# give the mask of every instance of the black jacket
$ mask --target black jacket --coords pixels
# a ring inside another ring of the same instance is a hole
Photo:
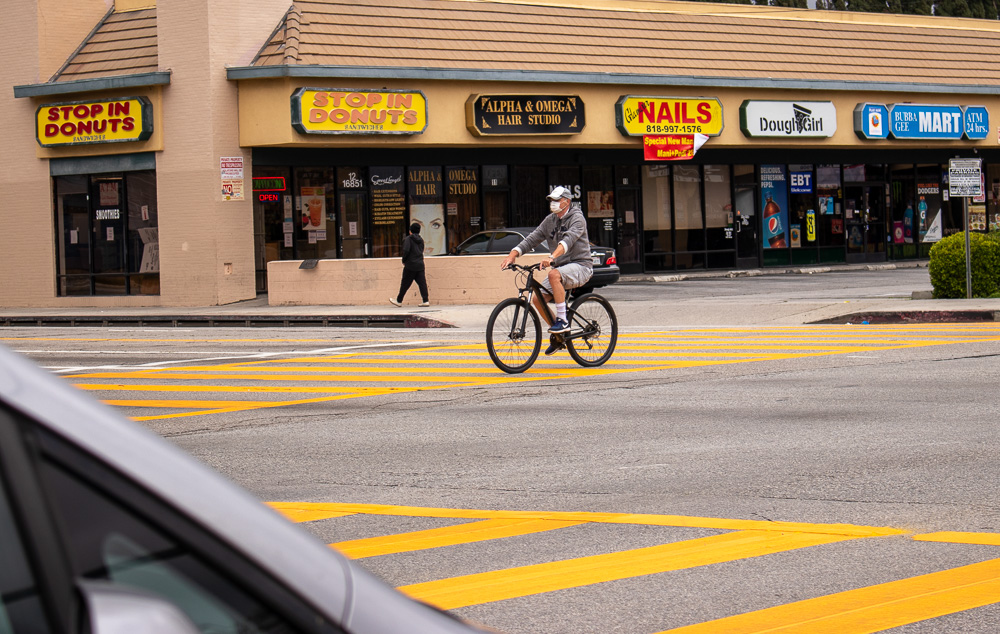
[[[404,269],[414,271],[422,271],[425,269],[423,252],[424,252],[424,240],[417,234],[410,234],[403,240],[402,249],[402,260],[404,265]]]

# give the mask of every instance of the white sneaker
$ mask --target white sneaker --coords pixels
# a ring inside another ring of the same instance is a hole
[[[400,307],[402,306],[401,302],[398,301],[394,298],[390,297],[389,299],[390,303],[394,305],[395,306]]]
[[[427,302],[423,302],[418,305],[421,307],[428,307],[431,305],[429,301]]]

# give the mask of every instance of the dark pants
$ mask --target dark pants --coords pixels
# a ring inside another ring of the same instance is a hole
[[[396,300],[402,304],[405,295],[414,281],[416,281],[423,302],[429,302],[428,292],[424,270],[415,271],[404,268],[399,293]]]

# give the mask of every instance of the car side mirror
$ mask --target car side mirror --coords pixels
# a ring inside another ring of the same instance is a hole
[[[84,581],[77,584],[84,599],[92,634],[134,634],[139,631],[145,634],[199,634],[199,631],[186,615],[174,604],[156,595],[137,589],[100,581]]]

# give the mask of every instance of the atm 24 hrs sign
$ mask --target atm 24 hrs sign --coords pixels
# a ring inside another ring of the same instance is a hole
[[[144,96],[109,100],[61,103],[42,105],[36,110],[36,139],[40,146],[49,147],[104,143],[143,141],[149,138],[153,131],[153,114],[151,101]]]

